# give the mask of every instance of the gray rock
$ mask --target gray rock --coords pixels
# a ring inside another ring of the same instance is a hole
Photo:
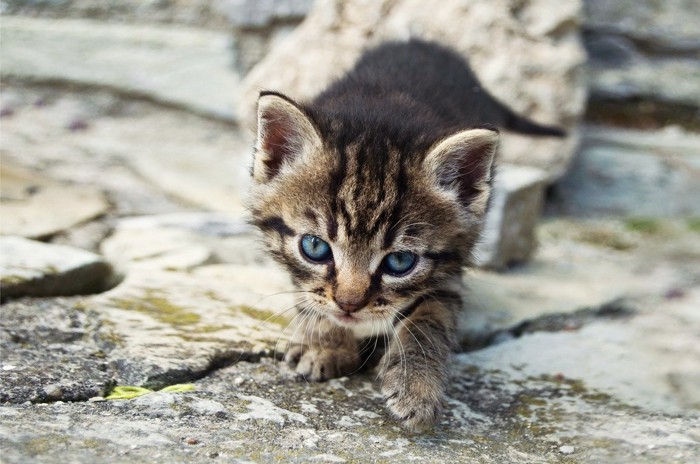
[[[233,40],[234,60],[236,68],[243,76],[267,54],[269,50],[293,31],[306,15],[313,4],[315,0],[285,0],[281,1],[269,0],[260,1],[252,0],[221,0],[217,6],[229,19],[233,27]]]
[[[67,82],[111,88],[127,94],[140,96],[170,105],[182,106],[194,112],[228,120],[235,120],[234,90],[238,84],[238,78],[230,68],[229,38],[228,34],[182,27],[173,28],[93,22],[88,20],[51,20],[32,18],[4,17],[1,36],[3,61],[2,78],[13,78],[36,82]]]
[[[591,90],[595,98],[630,99],[642,99],[700,106],[700,96],[696,77],[700,72],[700,34],[696,25],[700,20],[700,8],[694,0],[675,0],[660,2],[651,0],[633,1],[601,0],[586,0],[585,40],[592,62],[589,73],[591,80]]]
[[[217,30],[227,30],[230,26],[228,19],[223,16],[217,5],[218,1],[198,0],[111,0],[107,2],[96,2],[88,0],[4,0],[2,4],[2,15],[20,15],[29,17],[91,19],[114,23],[172,23],[180,25],[195,25]]]
[[[540,169],[522,166],[500,165],[497,171],[494,183],[491,203],[482,234],[483,237],[475,249],[475,261],[478,266],[489,268],[502,269],[510,265],[527,261],[534,251],[536,245],[535,228],[540,216],[543,203],[547,177],[547,173]]]
[[[299,21],[304,18],[311,8],[315,0],[220,0],[217,5],[217,8],[226,15],[234,26],[241,28],[263,28],[275,22]]]
[[[301,19],[294,21],[286,21],[282,23],[273,23],[267,27],[262,29],[254,28],[237,28],[233,30],[232,36],[233,38],[232,43],[234,68],[241,76],[245,75],[269,53],[269,51],[282,42],[293,32],[301,21]]]
[[[2,259],[0,266],[0,287],[4,298],[28,296],[73,295],[97,292],[106,288],[112,275],[111,266],[98,255],[80,249],[59,245],[52,245],[25,239],[20,237],[5,236],[0,238],[0,255]]]
[[[144,266],[167,270],[188,270],[205,264],[228,263],[247,265],[269,263],[269,259],[259,245],[257,237],[245,222],[221,214],[194,212],[124,218],[118,222],[112,235],[102,243],[101,250],[105,256],[125,270],[133,265]]]
[[[655,132],[589,127],[584,134],[582,147],[568,173],[556,186],[556,201],[561,210],[570,214],[607,214],[641,216],[700,216],[700,136],[672,128]]]
[[[167,270],[189,270],[207,263],[213,262],[213,254],[211,249],[197,240],[196,235],[186,231],[163,228],[155,228],[151,229],[131,229],[123,230],[119,229],[101,244],[101,252],[123,272],[127,272],[129,267],[133,264]]]
[[[112,376],[108,371],[104,358],[105,354],[95,343],[94,338],[100,323],[95,314],[85,310],[79,298],[55,298],[50,300],[19,300],[4,304],[0,309],[0,350],[3,354],[0,369],[0,403],[10,403],[64,401],[84,401],[92,397],[103,396],[112,384]]]
[[[4,161],[0,170],[1,180],[0,206],[3,212],[3,219],[0,223],[0,235],[18,235],[31,238],[47,237],[63,231],[74,225],[90,220],[106,211],[109,205],[101,192],[95,188],[83,186],[64,185],[40,175],[15,166],[11,163]],[[70,209],[64,206],[71,205]]]
[[[700,32],[696,26],[700,18],[700,7],[692,0],[667,0],[663,2],[658,2],[651,0],[584,0],[586,16],[586,27],[595,30],[600,30],[626,36],[646,43],[649,48],[660,50],[700,50]]]
[[[121,219],[118,227],[122,229],[137,230],[144,230],[156,228],[170,228],[190,231],[201,235],[222,238],[236,236],[251,231],[251,227],[244,221],[235,219],[225,215],[207,212],[189,212],[187,213],[173,213],[167,214],[126,218]]]
[[[260,89],[274,89],[301,100],[311,99],[352,66],[365,48],[389,39],[420,37],[449,45],[469,60],[477,76],[490,92],[517,112],[537,121],[572,128],[582,114],[587,93],[582,65],[586,57],[578,39],[581,1],[533,0],[519,3],[517,8],[505,0],[469,4],[459,1],[442,2],[439,10],[419,0],[381,1],[374,2],[329,0],[316,3],[306,19],[292,35],[273,49],[243,80],[240,104],[241,119],[251,127],[255,125],[255,103]],[[501,159],[505,162],[538,167],[545,170],[552,180],[563,173],[575,149],[578,134],[573,130],[567,138],[536,139],[505,134]],[[466,35],[465,30],[480,32]]]

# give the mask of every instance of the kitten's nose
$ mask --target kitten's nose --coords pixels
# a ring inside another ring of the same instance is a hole
[[[365,304],[365,302],[357,301],[347,301],[335,299],[336,304],[344,311],[347,313],[352,313],[362,308]]]

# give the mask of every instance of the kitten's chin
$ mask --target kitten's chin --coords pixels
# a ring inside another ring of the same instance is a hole
[[[391,322],[386,320],[362,317],[357,314],[342,314],[333,312],[329,317],[334,323],[351,331],[357,337],[367,337],[383,335],[387,334],[391,332]]]
[[[333,322],[343,327],[350,328],[356,327],[363,322],[362,319],[355,314],[350,314],[337,312],[333,312],[328,316]]]

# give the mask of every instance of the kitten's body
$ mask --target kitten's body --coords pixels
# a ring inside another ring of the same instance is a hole
[[[390,339],[380,365],[382,388],[390,410],[412,430],[432,425],[438,416],[447,379],[448,358],[455,339],[456,317],[460,309],[461,269],[470,262],[470,254],[480,232],[488,202],[498,135],[495,126],[543,135],[561,135],[558,129],[539,126],[518,117],[488,95],[459,56],[438,45],[417,41],[387,44],[365,54],[351,71],[308,104],[300,104],[278,93],[262,92],[258,110],[258,137],[253,173],[251,204],[256,225],[264,232],[270,252],[288,271],[304,296],[286,359],[306,378],[321,380],[352,373],[362,368],[362,339],[371,336]]]

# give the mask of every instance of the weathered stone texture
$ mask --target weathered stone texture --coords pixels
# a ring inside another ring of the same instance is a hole
[[[647,0],[585,0],[585,42],[591,58],[590,74],[592,95],[596,98],[622,99],[639,99],[668,102],[684,105],[700,106],[700,88],[697,77],[700,73],[700,19],[700,4],[694,0],[667,0],[663,1]]]
[[[575,159],[569,172],[556,185],[555,203],[564,213],[582,215],[602,214],[652,217],[677,216],[700,216],[700,136],[672,128],[658,131],[644,131],[588,127],[585,132],[584,143]]]
[[[3,17],[0,46],[3,58],[2,77],[37,82],[69,82],[111,88],[128,94],[142,96],[170,105],[185,106],[198,113],[229,120],[235,119],[234,89],[238,86],[238,77],[230,68],[229,39],[227,34],[194,28],[172,28],[127,24],[110,24],[82,19],[53,20],[17,17]]]

